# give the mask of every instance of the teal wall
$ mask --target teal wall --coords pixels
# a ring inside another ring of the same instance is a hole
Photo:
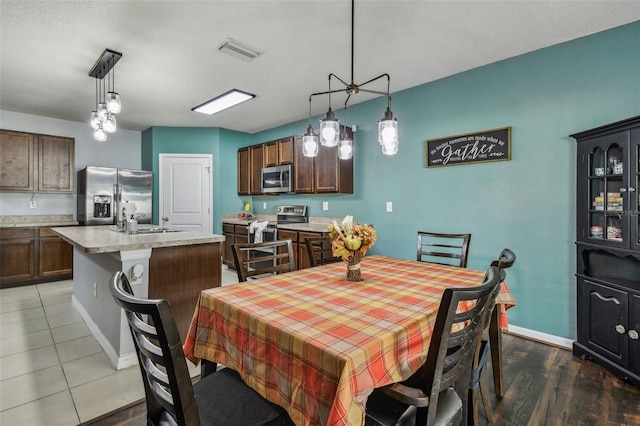
[[[400,122],[400,148],[397,156],[383,156],[377,143],[376,122],[384,112],[386,101],[382,98],[349,107],[349,124],[357,124],[355,155],[355,191],[354,195],[268,196],[252,197],[255,213],[271,213],[277,204],[308,204],[310,216],[340,217],[351,213],[361,222],[374,223],[380,238],[371,252],[406,258],[415,257],[416,230],[472,233],[469,267],[483,270],[504,246],[513,249],[519,258],[508,274],[508,283],[518,303],[509,313],[509,323],[541,332],[572,339],[576,334],[575,277],[575,142],[569,134],[640,114],[640,21],[625,26],[502,61],[393,94],[392,110]],[[512,126],[512,159],[508,161],[425,169],[425,140],[505,126]],[[308,122],[304,120],[251,135],[219,130],[216,153],[223,161],[214,162],[221,172],[213,187],[220,206],[215,212],[232,213],[239,211],[243,199],[235,194],[236,151],[238,147],[304,132]],[[179,149],[184,145],[185,133],[207,131],[200,129],[162,129],[162,143]],[[386,201],[393,201],[393,213],[385,212]],[[321,201],[329,201],[330,211],[321,211]],[[313,117],[316,128],[319,117]]]
[[[188,128],[152,127],[142,132],[142,169],[154,171],[153,202],[153,223],[159,223],[158,213],[159,161],[159,153],[184,153],[211,154],[213,160],[212,171],[213,204],[212,227],[213,233],[222,233],[220,218],[224,212],[238,210],[236,185],[237,177],[236,151],[239,146],[247,145],[250,135],[244,133],[215,128]]]

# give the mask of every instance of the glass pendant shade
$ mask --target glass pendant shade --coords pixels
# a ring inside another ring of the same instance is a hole
[[[114,114],[109,113],[106,120],[104,121],[103,126],[104,131],[108,133],[115,133],[117,129],[117,125],[116,118]]]
[[[90,124],[91,126],[94,130],[98,128],[100,123],[100,119],[99,119],[96,111],[92,111],[90,117]]]
[[[103,142],[107,140],[107,134],[103,129],[101,124],[94,132],[94,139],[100,142]]]
[[[382,153],[385,155],[396,155],[398,151],[398,145],[400,145],[396,142],[390,142],[392,143],[387,143],[382,145]]]
[[[353,154],[353,142],[346,133],[343,133],[338,144],[338,156],[340,160],[347,160],[352,158]]]
[[[327,113],[325,119],[320,121],[320,144],[324,146],[331,147],[338,145],[339,135],[339,120],[336,119],[330,107]]]
[[[100,120],[100,121],[104,122],[106,120],[108,113],[107,106],[105,102],[101,102],[99,103],[98,104],[97,111],[97,115]]]
[[[107,110],[112,113],[116,114],[121,112],[121,102],[119,94],[115,92],[108,92],[106,97],[107,101],[106,103],[107,105]]]
[[[307,132],[302,138],[303,144],[303,155],[306,157],[317,157],[319,149],[318,136],[315,135],[312,127],[309,125]]]
[[[388,107],[384,117],[379,121],[378,130],[379,143],[382,145],[395,143],[397,146],[398,142],[398,123]]]

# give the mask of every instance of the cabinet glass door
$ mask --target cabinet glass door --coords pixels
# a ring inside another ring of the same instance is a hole
[[[589,185],[589,199],[588,214],[589,218],[588,241],[624,246],[630,244],[624,239],[627,234],[628,220],[625,213],[627,211],[625,203],[627,173],[623,159],[626,154],[622,141],[607,140],[594,146],[589,155],[589,169],[588,173]]]

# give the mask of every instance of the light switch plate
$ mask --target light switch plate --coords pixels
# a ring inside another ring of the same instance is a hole
[[[322,210],[324,211],[328,211],[329,209],[329,205],[328,201],[323,201],[322,204]]]
[[[267,203],[265,202],[263,202],[263,209],[266,209],[267,207]]]
[[[386,202],[386,212],[392,212],[392,202],[388,201],[390,202]]]
[[[35,200],[31,200],[30,203],[30,207],[31,209],[35,209],[37,206],[37,202]]]

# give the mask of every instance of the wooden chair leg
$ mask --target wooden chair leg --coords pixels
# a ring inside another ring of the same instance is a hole
[[[489,423],[493,424],[494,420],[493,417],[493,412],[491,402],[489,396],[489,392],[488,379],[487,374],[482,374],[480,378],[479,386],[485,412],[486,417]],[[476,406],[475,411],[477,411],[477,403]],[[476,413],[473,414],[476,416]]]

